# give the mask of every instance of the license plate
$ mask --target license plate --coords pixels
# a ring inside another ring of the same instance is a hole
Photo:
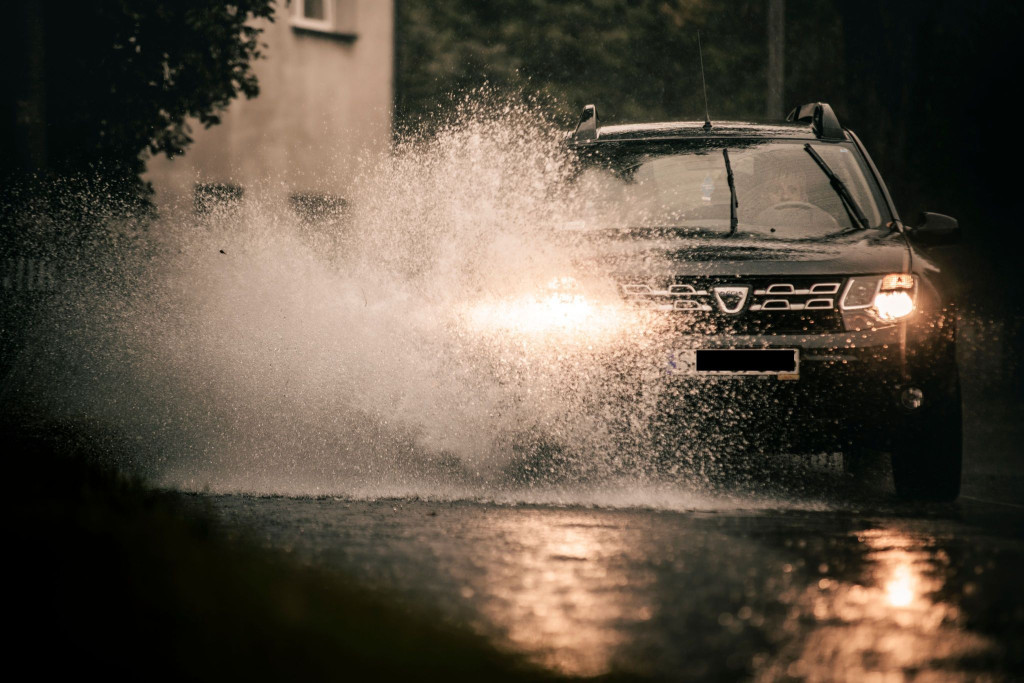
[[[677,352],[670,357],[669,370],[670,374],[701,375],[763,375],[776,376],[780,379],[795,379],[799,374],[799,353],[797,349],[696,349]]]

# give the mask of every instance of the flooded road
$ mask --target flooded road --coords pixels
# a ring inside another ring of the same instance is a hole
[[[1020,680],[1024,675],[1024,477],[1020,451],[1019,400],[986,401],[982,382],[970,381],[965,394],[965,481],[960,499],[949,505],[913,505],[897,502],[883,466],[859,482],[843,474],[834,457],[787,473],[784,461],[763,468],[758,478],[706,486],[636,479],[529,486],[462,499],[439,493],[408,497],[260,497],[236,495],[194,496],[229,532],[310,565],[337,572],[394,594],[410,609],[476,631],[501,648],[558,673],[585,677],[619,673],[654,680]]]
[[[221,524],[312,565],[340,570],[397,595],[415,608],[471,628],[500,646],[557,672],[583,676],[623,673],[658,679],[722,679],[901,680],[920,676],[928,680],[1010,680],[1024,671],[1024,588],[1018,578],[1024,566],[1024,506],[984,501],[968,496],[949,506],[903,506],[880,494],[833,490],[830,500],[755,500],[695,495],[688,510],[683,493],[673,503],[678,510],[397,499],[364,501],[342,499],[209,497]]]

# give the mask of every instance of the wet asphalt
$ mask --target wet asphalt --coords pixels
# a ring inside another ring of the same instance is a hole
[[[407,609],[481,633],[498,647],[558,673],[586,677],[621,673],[651,680],[976,681],[1024,680],[1024,450],[1024,399],[1018,390],[991,395],[991,384],[973,367],[965,394],[965,465],[963,493],[953,504],[906,504],[895,499],[884,465],[871,471],[865,481],[853,481],[833,459],[788,473],[768,465],[765,477],[705,486],[679,482],[609,481],[546,489],[543,483],[474,497],[374,499],[202,496],[204,506],[227,531],[313,566],[335,571],[396,596]]]
[[[884,491],[865,491],[839,479],[825,496],[789,495],[749,496],[725,490],[651,498],[669,509],[617,502],[612,489],[604,492],[613,506],[597,504],[554,504],[408,499],[363,500],[228,496],[208,498],[222,526],[310,565],[335,569],[395,595],[411,609],[482,633],[498,646],[554,671],[572,675],[630,674],[658,680],[1020,680],[1024,669],[1024,504],[985,497],[986,478],[969,479],[962,499],[950,505],[906,505]]]

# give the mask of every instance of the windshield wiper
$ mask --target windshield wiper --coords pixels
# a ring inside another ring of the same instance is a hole
[[[738,223],[737,210],[738,205],[734,175],[731,166],[727,147],[723,149],[723,155],[727,172],[727,178],[730,191],[730,227],[729,236],[736,232]]]
[[[829,179],[831,185],[841,199],[852,222],[856,223],[859,229],[868,229],[869,225],[867,219],[845,184],[817,152],[812,147],[810,143],[804,145],[805,151],[810,155]]]

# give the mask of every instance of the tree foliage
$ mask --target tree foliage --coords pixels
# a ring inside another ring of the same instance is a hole
[[[139,155],[145,151],[171,156],[181,153],[191,140],[187,117],[193,117],[206,127],[218,123],[220,114],[236,96],[254,97],[260,91],[250,63],[261,56],[260,29],[251,25],[254,19],[273,19],[273,0],[236,0],[228,5],[217,0],[91,0],[87,2],[58,2],[41,5],[45,63],[45,114],[48,167],[59,174],[97,168],[112,175],[136,176],[143,168]]]
[[[509,86],[548,95],[565,121],[573,119],[585,103],[596,102],[605,121],[636,121],[703,117],[704,107],[696,32],[701,31],[711,118],[759,118],[764,115],[766,41],[764,0],[594,0],[583,3],[567,3],[554,0],[401,0],[399,18],[397,115],[401,120],[416,121],[444,104],[448,93],[476,87],[486,82],[500,89]],[[790,0],[788,16],[794,25],[786,50],[794,59],[790,72],[792,93],[800,90],[807,75],[800,66],[810,60],[819,71],[835,64],[836,51],[826,48],[838,32],[837,15],[831,5],[803,0]]]

